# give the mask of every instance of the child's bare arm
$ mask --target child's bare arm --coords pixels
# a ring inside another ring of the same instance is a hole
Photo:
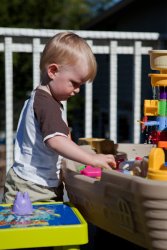
[[[87,152],[67,137],[61,136],[55,136],[55,137],[48,139],[46,143],[48,147],[49,147],[56,151],[61,155],[66,158],[79,162],[86,165],[90,165],[95,167],[99,167],[109,169],[111,169],[111,167],[116,167],[116,164],[114,156],[111,154],[106,155],[104,154],[94,154]]]

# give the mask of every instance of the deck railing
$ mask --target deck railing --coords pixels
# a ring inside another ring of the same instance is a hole
[[[147,55],[149,50],[156,48],[160,49],[164,49],[164,42],[166,41],[166,37],[158,33],[130,32],[117,32],[95,31],[83,31],[75,30],[74,32],[86,39],[92,48],[95,54],[105,54],[109,55],[110,68],[109,85],[109,107],[108,111],[109,117],[109,137],[117,143],[117,101],[118,79],[118,65],[117,61],[118,55],[131,55],[134,57],[133,74],[133,90],[134,88],[133,109],[134,114],[133,119],[133,143],[140,143],[140,125],[135,121],[140,120],[141,110],[141,91],[142,59],[142,55]],[[34,85],[31,88],[35,88],[37,83],[39,83],[40,79],[39,67],[40,55],[43,49],[46,39],[63,30],[28,29],[20,28],[0,28],[0,52],[4,52],[5,76],[5,83],[0,83],[5,85],[6,121],[5,120],[6,144],[6,169],[8,170],[12,164],[13,160],[13,80],[13,52],[22,53],[31,53],[32,55],[33,77],[32,75]],[[85,88],[85,137],[92,137],[93,124],[92,123],[93,108],[92,90],[93,92],[92,84],[86,84]]]

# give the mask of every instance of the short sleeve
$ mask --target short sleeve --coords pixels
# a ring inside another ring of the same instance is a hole
[[[62,112],[63,111],[61,103],[57,102],[53,97],[43,90],[37,89],[36,92],[34,99],[34,107],[33,105],[35,116],[39,125],[43,138],[50,137],[52,136],[50,135],[61,134],[67,136],[68,136],[69,132],[69,129],[66,123],[63,119]]]

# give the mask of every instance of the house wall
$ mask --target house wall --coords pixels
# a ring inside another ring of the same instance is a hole
[[[133,68],[133,55],[118,55],[118,90],[117,94],[118,122],[118,142],[133,142],[133,122],[132,124],[133,116]],[[93,95],[94,115],[93,113],[94,124],[93,137],[103,137],[107,138],[109,134],[109,74],[109,55],[97,55],[98,69],[98,73],[93,86]],[[145,99],[152,99],[152,90],[148,74],[151,73],[149,58],[149,54],[142,57],[142,63],[141,96],[141,109],[143,113],[143,104]],[[142,141],[142,133],[141,135],[141,143]],[[141,113],[141,117],[144,115]]]
[[[106,17],[104,13],[103,18],[93,21],[84,27],[84,29],[98,30],[117,31],[131,31],[140,32],[144,31],[148,32],[152,32],[167,33],[167,17],[166,13],[167,7],[167,1],[160,0],[158,1],[154,0],[150,1],[144,0],[135,0],[123,5],[125,6],[121,8],[117,7],[122,5],[119,3],[115,6],[111,8],[111,12],[110,10],[106,12]],[[129,2],[125,0],[121,2]]]

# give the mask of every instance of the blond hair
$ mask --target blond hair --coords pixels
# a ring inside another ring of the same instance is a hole
[[[76,34],[72,32],[60,32],[51,38],[47,43],[45,47],[41,56],[40,64],[41,76],[44,74],[48,65],[54,63],[65,66],[66,65],[70,65],[68,66],[75,65],[80,59],[84,59],[83,62],[84,64],[86,61],[88,68],[88,73],[85,77],[84,82],[88,81],[92,82],[94,79],[96,75],[97,69],[97,65],[95,57],[90,47],[86,41],[82,38]]]

